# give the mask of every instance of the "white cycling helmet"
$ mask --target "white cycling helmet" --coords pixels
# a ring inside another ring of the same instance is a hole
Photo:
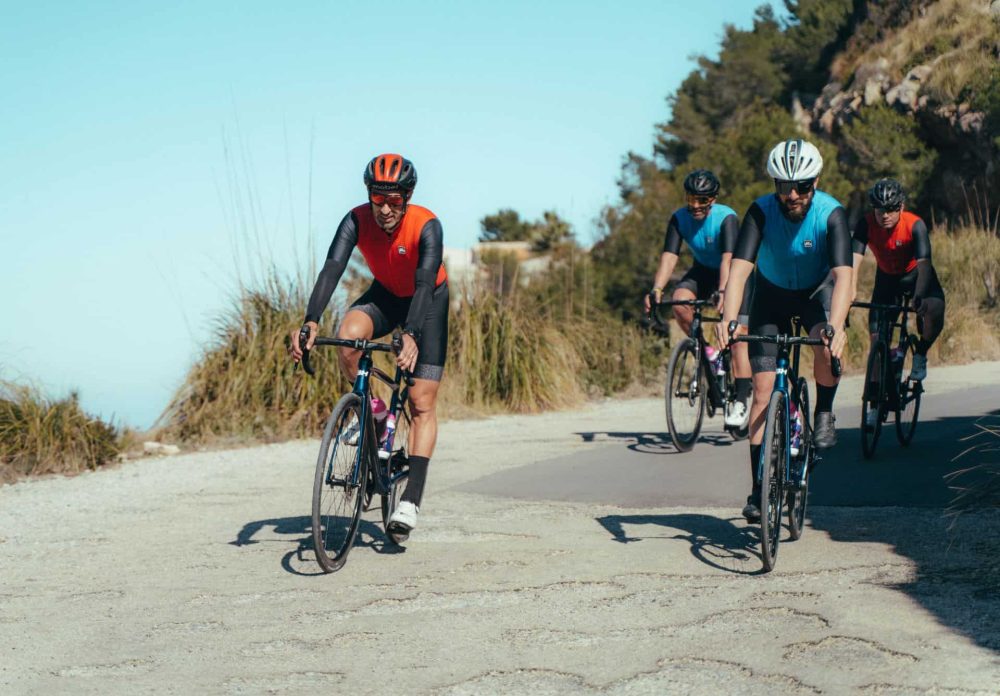
[[[822,156],[817,148],[810,142],[798,139],[779,142],[771,151],[767,160],[767,173],[776,180],[783,181],[800,181],[818,177],[822,169],[823,163]]]

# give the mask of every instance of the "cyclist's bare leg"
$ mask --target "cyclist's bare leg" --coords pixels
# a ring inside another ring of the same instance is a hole
[[[821,385],[827,387],[833,387],[839,384],[840,379],[833,376],[831,364],[831,355],[829,349],[825,346],[813,346],[814,358],[814,377],[817,385]],[[818,324],[813,327],[809,334],[810,338],[820,338],[824,324]]]
[[[732,344],[732,358],[733,376],[738,379],[749,378],[752,376],[748,351],[749,347],[747,343],[740,342]],[[746,326],[740,325],[737,330],[736,335],[748,335],[748,330]]]
[[[751,408],[750,429],[750,444],[758,445],[762,443],[764,423],[766,418],[766,412],[774,386],[775,372],[771,371],[753,373],[753,399]]]
[[[688,335],[693,320],[694,310],[691,306],[674,306],[673,310],[675,318],[684,336]],[[686,288],[677,288],[672,295],[672,300],[676,301],[689,300],[695,300],[696,296],[692,291]]]
[[[371,317],[361,310],[351,309],[344,317],[338,329],[337,338],[350,340],[363,339],[371,340],[374,332],[374,327]],[[342,372],[349,382],[353,384],[358,368],[361,352],[356,350],[341,347],[338,352],[339,360]]]
[[[435,446],[438,426],[436,412],[436,402],[440,381],[415,378],[413,386],[409,388],[409,396],[411,419],[409,450],[411,455],[431,458]]]

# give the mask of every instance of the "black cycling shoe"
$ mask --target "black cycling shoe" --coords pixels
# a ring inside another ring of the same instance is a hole
[[[761,517],[759,509],[755,503],[757,496],[753,495],[747,497],[747,505],[742,509],[742,514],[748,523],[759,523]]]
[[[813,442],[817,449],[825,449],[830,448],[836,445],[837,439],[835,425],[835,415],[831,412],[818,412],[815,418],[815,427],[813,437]]]

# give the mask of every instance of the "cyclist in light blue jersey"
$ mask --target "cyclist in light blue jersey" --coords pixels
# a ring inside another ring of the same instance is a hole
[[[675,286],[672,300],[708,299],[714,292],[720,292],[717,309],[722,310],[722,299],[729,274],[731,258],[738,233],[738,216],[732,208],[715,202],[721,183],[711,171],[700,169],[692,172],[685,178],[686,206],[675,211],[669,220],[660,260],[651,291],[645,298],[645,310],[650,312],[651,300],[658,303],[678,261],[682,243],[686,243],[691,250],[694,260],[692,266]],[[747,345],[739,342],[733,346],[733,372],[736,384],[737,399],[725,413],[726,426],[744,428],[749,418],[748,402],[751,386],[751,374]],[[674,315],[683,333],[688,334],[693,318],[693,308],[689,306],[674,306]],[[748,283],[743,291],[740,315],[740,325],[745,327],[752,288]]]
[[[852,285],[851,237],[844,208],[831,196],[815,189],[822,169],[822,157],[815,146],[803,140],[787,140],[774,147],[768,157],[767,169],[775,184],[776,192],[756,199],[743,220],[733,257],[728,289],[737,295],[749,278],[756,261],[755,290],[749,314],[750,334],[771,335],[791,332],[791,317],[798,316],[815,339],[828,324],[835,331],[829,346],[815,346],[814,374],[817,392],[813,443],[819,448],[831,448],[836,442],[833,402],[839,380],[832,373],[831,356],[841,358],[846,341],[844,324],[851,301]],[[750,428],[750,462],[755,487],[742,514],[750,521],[759,521],[760,512],[754,504],[759,486],[756,476],[766,409],[774,382],[778,347],[773,344],[753,343],[750,348],[750,361],[753,372],[753,399]],[[723,322],[719,326],[720,336],[724,336],[729,322],[737,317],[740,305],[733,295],[726,294]]]

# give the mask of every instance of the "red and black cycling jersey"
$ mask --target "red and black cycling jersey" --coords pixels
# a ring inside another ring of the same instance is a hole
[[[434,290],[448,279],[443,263],[443,232],[440,222],[430,210],[413,204],[408,205],[401,221],[390,234],[377,225],[370,203],[365,203],[351,210],[340,223],[330,246],[324,266],[319,275],[307,308],[306,321],[318,321],[328,303],[349,261],[353,248],[358,247],[375,279],[394,296],[413,298],[404,328],[420,332]]]
[[[854,230],[852,245],[853,253],[864,255],[866,246],[873,251],[879,270],[886,274],[897,276],[907,273],[916,268],[918,260],[923,259],[930,261],[931,252],[928,229],[921,218],[907,211],[902,211],[897,224],[890,230],[880,227],[875,220],[874,213],[870,212],[857,222]]]

